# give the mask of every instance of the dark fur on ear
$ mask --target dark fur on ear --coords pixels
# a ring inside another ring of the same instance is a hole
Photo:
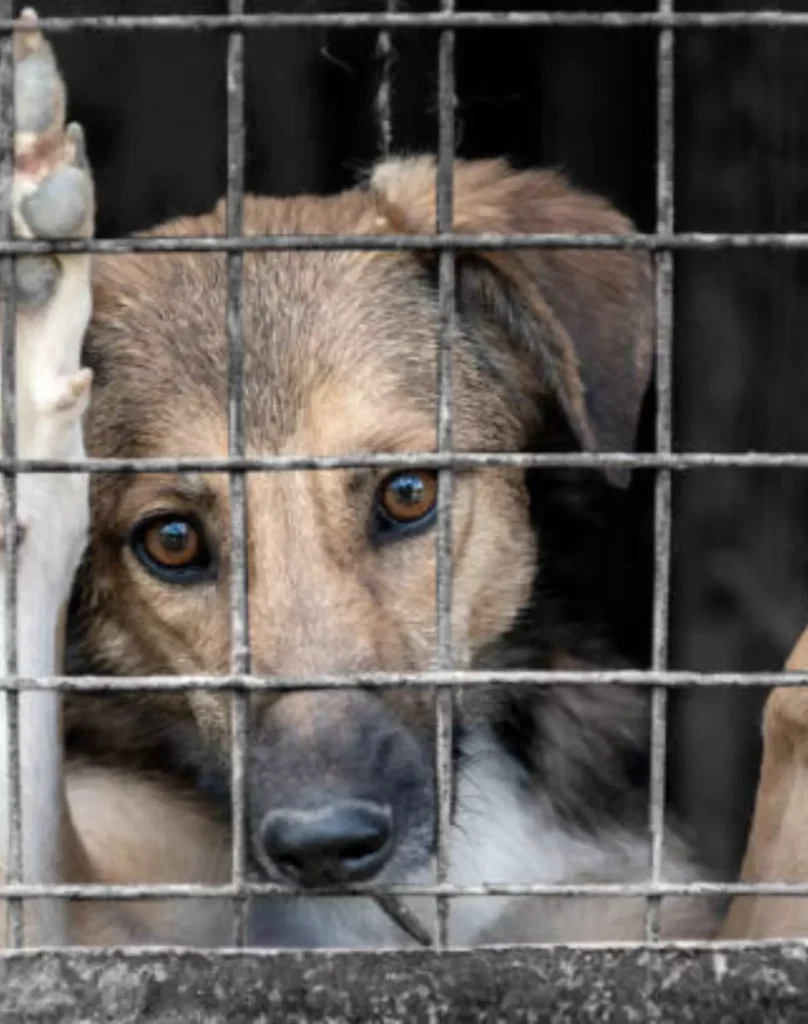
[[[576,440],[584,450],[621,451],[632,450],[642,401],[651,372],[653,299],[649,256],[641,251],[621,250],[537,249],[478,252],[458,257],[458,303],[461,315],[475,312],[496,323],[509,341],[529,362],[527,373],[535,387],[549,388],[562,411]],[[633,225],[603,200],[572,188],[560,175],[545,171],[515,172],[502,161],[455,162],[454,230],[459,233],[582,233],[627,234]],[[384,162],[374,170],[369,185],[379,198],[381,215],[396,231],[425,235],[435,231],[435,161],[429,156]],[[611,480],[625,483],[626,474],[608,473]]]

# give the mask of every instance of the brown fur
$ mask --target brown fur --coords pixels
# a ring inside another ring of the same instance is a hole
[[[763,734],[763,756],[752,825],[741,874],[741,881],[752,883],[808,883],[808,694],[805,690],[779,686],[770,694],[764,711]],[[738,897],[732,903],[721,933],[722,938],[735,939],[789,938],[808,935],[808,899],[796,897]],[[799,639],[787,662],[786,671],[806,671],[808,667],[808,632],[808,628]]]
[[[244,255],[245,418],[248,455],[428,451],[435,448],[435,389],[438,313],[431,258],[391,252],[253,253]],[[648,257],[635,251],[537,251],[463,254],[458,260],[458,334],[453,348],[454,444],[459,450],[525,450],[560,416],[568,422],[574,443],[599,450],[630,448],[651,359]],[[250,630],[253,671],[265,675],[429,668],[435,656],[435,534],[379,548],[367,534],[368,509],[382,473],[371,470],[249,475],[247,488]],[[74,665],[117,674],[227,673],[230,659],[229,494],[225,475],[95,476],[92,488],[92,536],[74,601],[71,642]],[[224,456],[227,451],[227,354],[225,333],[226,259],[219,254],[147,254],[99,258],[96,267],[95,311],[86,347],[87,362],[95,370],[96,391],[87,426],[88,450],[95,456]],[[457,665],[468,665],[505,638],[529,601],[539,555],[523,473],[492,468],[455,477],[452,641]],[[228,697],[212,695],[149,696],[70,698],[67,710],[68,749],[75,757],[172,780],[164,798],[173,815],[191,793],[217,792],[226,775],[229,741]],[[329,198],[247,199],[244,220],[247,234],[428,232],[434,228],[434,161],[391,161],[376,170],[369,188]],[[602,201],[571,189],[560,177],[546,172],[515,173],[498,161],[456,165],[455,229],[462,232],[626,232],[630,225]],[[171,880],[177,871],[160,846],[167,822],[148,780],[129,783],[132,807],[152,808],[127,824],[99,775],[96,810],[77,805],[77,821],[102,876],[134,882]],[[126,544],[130,529],[149,511],[191,511],[201,518],[216,554],[217,579],[194,586],[169,586],[147,575]],[[272,753],[268,738],[279,728],[304,750],[328,729],[353,721],[355,698],[298,693],[254,698],[251,719],[254,744]],[[432,706],[429,694],[389,692],[380,699],[391,715],[431,745]],[[217,848],[224,804],[189,810],[183,820],[193,841]],[[222,233],[222,208],[214,214],[161,226],[158,234],[199,235]],[[219,854],[187,867],[202,880],[222,874]],[[255,762],[250,786],[270,786],[278,767]],[[486,715],[485,699],[464,695],[461,706],[472,721]],[[114,854],[99,837],[114,834]]]
[[[206,813],[204,805],[157,782],[122,773],[86,768],[69,773],[68,800],[76,840],[67,843],[72,858],[65,864],[65,881],[112,885],[141,884],[227,883],[230,871],[230,849],[227,835],[216,818]],[[73,931],[84,945],[101,945],[144,940],[199,944],[202,935],[211,943],[228,943],[227,901],[151,900],[112,904],[94,900],[72,904]]]
[[[352,253],[248,253],[245,260],[247,454],[433,450],[436,308],[411,255]],[[341,661],[358,667],[423,663],[434,643],[433,544],[420,544],[416,573],[411,554],[392,551],[387,565],[372,556],[355,522],[377,473],[252,475],[249,482],[252,645],[255,671],[281,674],[325,671]],[[629,447],[631,430],[618,431],[613,423],[635,421],[649,360],[647,260],[635,252],[562,252],[485,256],[523,288],[536,308],[536,348],[505,347],[492,336],[503,327],[489,311],[490,365],[480,365],[459,345],[455,362],[455,446],[461,450],[520,450],[535,425],[525,421],[513,400],[531,401],[530,417],[541,415],[541,395],[557,385],[581,435],[603,446]],[[97,391],[87,429],[90,452],[105,455],[223,456],[227,450],[224,256],[147,254],[101,259],[88,355],[98,372]],[[125,674],[228,670],[228,589],[172,590],[146,577],[125,549],[126,531],[148,510],[200,508],[215,539],[226,578],[229,521],[226,477],[209,475],[194,482],[198,493],[189,499],[186,483],[162,477],[95,477],[94,514],[86,625],[93,654]],[[526,599],[536,554],[519,473],[490,470],[459,478],[456,490],[455,640],[461,662],[505,632]],[[627,230],[627,223],[600,200],[575,192],[551,173],[514,174],[500,163],[458,164],[456,230]],[[376,175],[377,191],[326,199],[248,200],[244,217],[247,234],[427,229],[432,208],[431,160],[384,166]],[[221,210],[213,216],[172,223],[157,233],[197,235],[222,232]],[[360,567],[354,592],[346,591],[345,563]],[[341,610],[337,622],[322,616],[322,601]],[[505,395],[492,387],[492,377],[512,387]],[[302,565],[294,553],[320,549]],[[309,613],[305,601],[308,594],[318,596]]]

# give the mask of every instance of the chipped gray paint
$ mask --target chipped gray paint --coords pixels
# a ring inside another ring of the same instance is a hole
[[[599,949],[565,948],[456,952],[338,953],[75,951],[0,954],[0,1022],[55,1024],[189,1024],[247,1024],[461,1024],[554,1024],[562,1022],[613,1024],[679,1024],[761,1024],[808,1021],[808,958],[804,944],[784,945]]]

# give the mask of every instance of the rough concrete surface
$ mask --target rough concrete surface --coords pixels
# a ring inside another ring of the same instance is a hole
[[[761,1024],[778,1021],[808,1021],[808,946],[794,943],[750,948],[710,948],[480,950],[471,952],[337,953],[75,951],[0,954],[0,1022],[58,1024],[113,1022],[120,1024],[211,1024],[215,1022],[267,1024],[485,1024],[585,1022],[696,1022],[706,1024]]]

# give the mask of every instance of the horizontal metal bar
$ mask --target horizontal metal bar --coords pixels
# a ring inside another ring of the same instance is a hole
[[[624,686],[680,688],[729,686],[734,687],[808,687],[808,672],[718,672],[630,670],[561,671],[541,670],[449,670],[417,672],[388,672],[316,675],[304,677],[269,677],[258,675],[206,675],[120,676],[88,675],[82,676],[0,677],[0,691],[53,691],[78,693],[179,692],[199,691],[218,692],[246,692],[304,690],[333,690],[366,688],[385,689],[450,687],[511,686]]]
[[[417,29],[438,31],[444,29],[490,29],[560,27],[691,29],[719,29],[753,27],[774,28],[808,26],[808,13],[778,10],[663,13],[624,11],[557,11],[412,12],[272,13],[245,15],[194,15],[124,16],[108,15],[41,18],[39,24],[44,31],[58,33],[78,31],[125,32],[142,31],[185,31],[226,32],[231,30],[288,29]],[[13,28],[31,29],[24,23],[3,18],[0,22],[0,31],[9,31]]]
[[[502,467],[518,469],[600,469],[611,468],[688,471],[702,469],[808,469],[808,453],[771,453],[767,452],[717,453],[700,452],[673,454],[641,453],[608,453],[424,452],[360,453],[335,456],[281,455],[238,458],[90,458],[82,461],[45,459],[0,459],[0,472],[5,473],[178,473],[186,472],[225,473],[231,470],[250,472],[289,471],[320,471],[362,468],[397,469],[417,465],[422,469],[452,468],[462,470]]]
[[[808,250],[808,232],[760,233],[713,233],[697,232],[662,234],[637,232],[625,234],[578,233],[494,234],[388,234],[384,235],[348,234],[217,236],[138,236],[108,239],[0,240],[0,255],[38,255],[60,253],[124,254],[154,252],[198,252],[213,253],[269,251],[438,251],[533,249],[625,249],[649,251],[693,251],[737,249]]]
[[[482,884],[473,886],[396,884],[300,889],[273,883],[245,882],[240,885],[225,882],[221,885],[185,884],[141,885],[64,885],[28,884],[0,885],[0,900],[10,898],[32,900],[50,898],[72,901],[118,900],[125,901],[181,899],[232,899],[238,897],[260,897],[331,898],[335,897],[366,898],[377,894],[404,897],[424,897],[471,898],[500,897],[528,898],[545,897],[572,899],[579,898],[710,898],[736,896],[794,897],[808,898],[808,883],[718,883],[706,882],[672,883],[647,881],[631,883],[531,884]]]
[[[758,944],[635,944],[430,951],[417,950],[311,951],[219,951],[172,949],[35,950],[0,954],[0,1019],[38,1024],[80,1021],[84,1024],[185,1024],[189,1021],[239,1023],[256,1022],[368,1024],[447,1024],[467,1020],[485,1024],[584,1024],[626,1021],[664,1021],[668,1024],[716,1024],[808,1020],[808,950],[803,942]]]
[[[255,956],[270,963],[293,955],[296,959],[343,958],[350,961],[355,958],[392,956],[407,961],[423,951],[413,947],[392,950],[378,946],[359,950],[336,947],[306,950],[301,953],[278,947],[255,947],[245,951],[231,947],[199,948],[178,945],[160,944],[124,946],[110,944],[99,947],[91,947],[79,950],[74,947],[48,946],[11,951],[0,948],[0,968],[11,960],[22,959],[33,960],[44,954],[69,957],[87,955],[92,958],[121,957],[127,960],[153,956],[158,957],[209,955],[212,960],[225,962],[243,956]],[[469,953],[559,953],[578,952],[600,954],[614,952],[647,952],[724,953],[788,949],[808,958],[808,937],[807,938],[745,940],[703,939],[617,940],[572,940],[563,943],[545,942],[482,943],[473,946],[455,945],[448,950],[454,955]]]

